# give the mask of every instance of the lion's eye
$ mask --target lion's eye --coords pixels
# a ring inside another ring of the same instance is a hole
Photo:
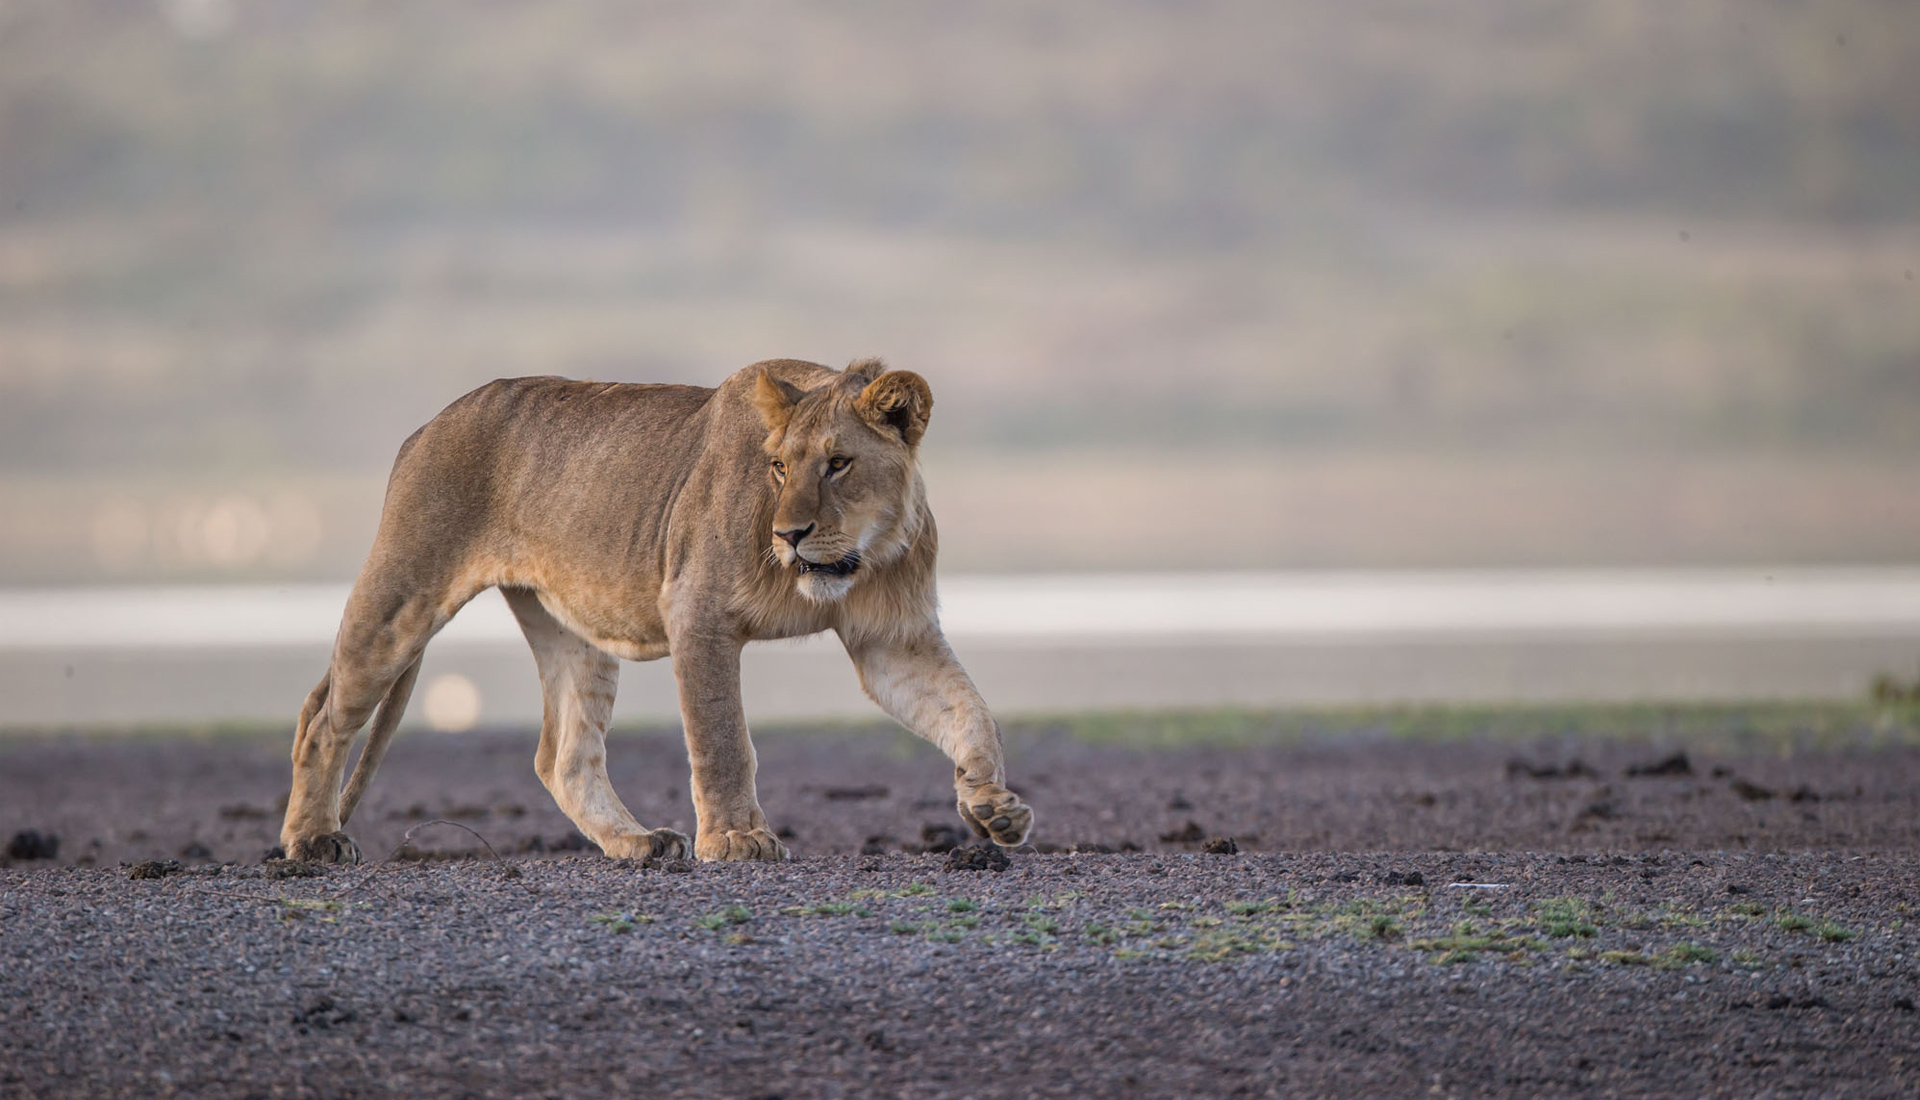
[[[777,460],[772,461],[772,469],[776,475],[784,475],[786,467],[783,461]]]
[[[838,472],[850,465],[851,460],[843,456],[836,456],[830,459],[828,466],[830,472]]]

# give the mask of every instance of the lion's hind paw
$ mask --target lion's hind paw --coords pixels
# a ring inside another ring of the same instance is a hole
[[[603,852],[611,858],[622,859],[655,860],[685,859],[690,853],[692,846],[686,835],[670,829],[658,828],[639,833],[626,833],[609,838],[601,844]]]
[[[355,842],[343,832],[334,832],[316,836],[295,838],[285,844],[286,858],[291,861],[312,862],[335,864],[359,864],[362,858],[360,850]]]

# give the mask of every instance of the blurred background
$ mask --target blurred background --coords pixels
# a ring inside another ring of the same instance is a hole
[[[954,4],[313,3],[292,0],[0,3],[0,724],[253,714],[219,663],[282,647],[287,668],[243,677],[289,717],[323,666],[343,586],[373,535],[385,473],[400,439],[467,388],[501,375],[713,383],[749,361],[864,357],[924,373],[937,393],[925,464],[956,594],[997,593],[992,577],[1107,577],[1114,596],[1158,591],[1177,609],[1149,652],[1063,610],[1059,633],[1101,644],[1018,687],[1044,632],[996,621],[980,637],[1020,637],[1001,694],[1029,707],[1530,694],[1855,693],[1920,650],[1920,7],[1902,0],[1488,0],[1467,4],[1130,1]],[[1358,584],[1380,606],[1483,584],[1535,611],[1608,598],[1609,584],[1833,585],[1858,611],[1646,625],[1680,650],[1618,645],[1632,623],[1555,652],[1562,679],[1538,666],[1543,625],[1476,624],[1484,653],[1369,619],[1338,636],[1290,621],[1287,585]],[[1278,593],[1265,626],[1224,631],[1193,575],[1247,578]],[[535,685],[524,650],[460,675],[522,716]],[[257,620],[322,624],[256,633],[181,626],[252,597]],[[155,653],[75,601],[162,623]],[[513,640],[496,616],[470,627],[472,652]]]

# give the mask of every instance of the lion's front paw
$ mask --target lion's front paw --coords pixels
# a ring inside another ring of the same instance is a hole
[[[960,816],[977,835],[1005,847],[1013,847],[1025,842],[1033,824],[1033,811],[1015,793],[989,784],[961,794],[957,806]]]
[[[293,838],[284,845],[286,858],[293,861],[305,861],[336,864],[342,863],[357,864],[361,862],[361,853],[356,843],[343,832],[333,832],[316,836]]]
[[[714,830],[700,833],[695,845],[695,852],[699,859],[710,861],[784,861],[792,858],[788,850],[768,829],[758,828],[751,830]]]
[[[640,833],[624,834],[611,838],[601,845],[603,852],[611,858],[622,859],[685,859],[693,847],[688,837],[671,829],[659,828]]]

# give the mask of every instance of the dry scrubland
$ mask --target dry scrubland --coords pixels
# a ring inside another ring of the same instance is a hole
[[[363,553],[386,461],[406,433],[457,393],[494,376],[534,373],[706,382],[764,355],[886,355],[933,378],[940,404],[929,453],[957,567],[987,568],[1910,560],[1920,547],[1904,491],[1920,463],[1920,210],[1917,9],[1897,2],[1778,7],[1628,1],[1547,9],[1519,1],[1442,12],[1411,5],[1105,4],[947,8],[884,4],[774,13],[734,6],[281,6],[29,4],[0,17],[0,509],[0,560],[10,581],[343,576]],[[1052,502],[1118,493],[1181,516],[1193,534],[1176,545],[1140,545]],[[1027,522],[1013,544],[968,540],[1004,500]],[[1191,506],[1193,485],[1218,480],[1236,488]]]
[[[18,737],[0,744],[0,830],[42,829],[62,836],[53,860],[15,858],[0,874],[0,1081],[9,1096],[520,1095],[961,1096],[1434,1094],[1456,1096],[1906,1096],[1915,1089],[1920,813],[1912,777],[1920,743],[1911,708],[1812,706],[1130,715],[1009,724],[1015,778],[1041,814],[1038,841],[1001,870],[965,870],[933,750],[873,727],[770,731],[762,737],[762,800],[801,858],[789,865],[621,864],[582,851],[531,775],[532,731],[409,737],[398,745],[353,827],[366,848],[394,858],[355,869],[259,862],[286,774],[283,738],[256,734]],[[615,739],[614,781],[645,820],[687,827],[680,745],[664,730]]]

